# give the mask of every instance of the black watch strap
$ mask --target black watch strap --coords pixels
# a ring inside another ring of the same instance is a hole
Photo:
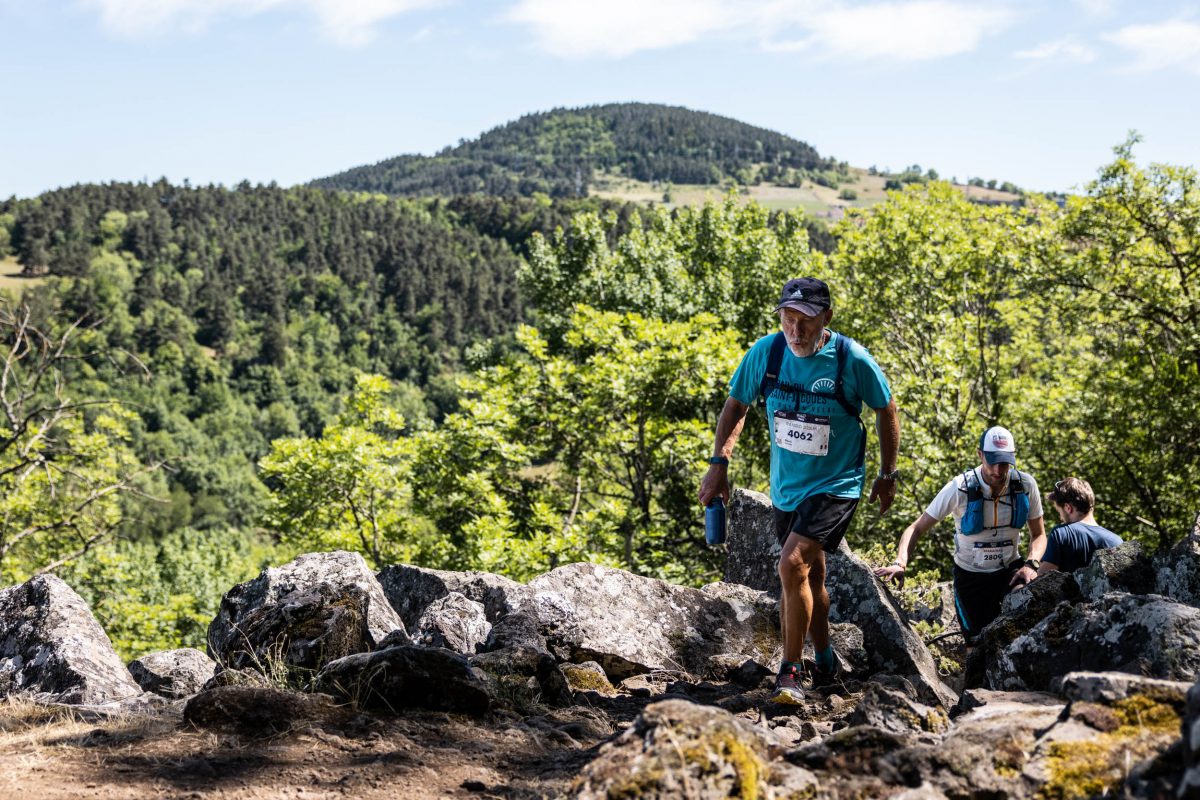
[[[715,456],[708,459],[708,463],[711,465],[723,465],[727,466],[729,463],[729,459],[724,457],[719,456]]]
[[[1041,563],[1039,559],[1030,558],[1025,561],[1024,565],[1036,571],[1040,568]]]

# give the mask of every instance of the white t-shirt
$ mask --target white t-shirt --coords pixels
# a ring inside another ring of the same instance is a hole
[[[1005,568],[1019,559],[1020,530],[1004,524],[1012,521],[1013,508],[1007,494],[1008,488],[1006,483],[1004,494],[994,499],[990,488],[982,479],[980,468],[976,467],[972,472],[982,490],[983,500],[983,529],[980,533],[968,536],[961,533],[961,521],[967,509],[966,473],[958,475],[944,486],[924,512],[939,521],[952,514],[955,521],[955,541],[954,562],[963,569],[975,572],[991,572]],[[1034,477],[1023,471],[1018,471],[1029,500],[1028,520],[1043,517],[1042,501]]]

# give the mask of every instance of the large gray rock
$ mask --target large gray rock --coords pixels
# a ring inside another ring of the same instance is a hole
[[[730,602],[705,592],[594,564],[580,563],[560,567],[529,582],[530,597],[514,617],[523,616],[535,626],[549,648],[560,660],[575,663],[596,660],[613,680],[656,670],[673,670],[703,677],[713,673],[712,658],[732,654],[766,661],[771,657],[775,632],[771,620],[760,615],[752,604]]]
[[[1200,516],[1198,516],[1196,527],[1190,535],[1185,537],[1173,547],[1168,554],[1155,560],[1156,580],[1156,592],[1181,602],[1200,607]]]
[[[1141,596],[1113,593],[1091,603],[1074,605],[1063,603],[1041,622],[1014,640],[987,668],[987,684],[993,689],[1051,691],[1066,673],[1079,671],[1124,672],[1171,680],[1194,681],[1200,672],[1200,610],[1157,595]]]
[[[950,726],[946,711],[925,705],[911,698],[905,692],[876,683],[868,683],[853,710],[844,720],[848,726],[869,725],[878,729],[899,733],[924,733],[940,734]]]
[[[1152,561],[1144,552],[1141,542],[1130,541],[1113,548],[1103,549],[1096,552],[1089,564],[1075,573],[1081,592],[1090,600],[1096,600],[1111,592],[1125,592],[1133,594],[1146,594],[1155,593],[1157,576]]]
[[[428,648],[411,645],[400,645],[372,652],[352,655],[327,664],[318,676],[315,685],[323,691],[353,702],[358,706],[392,710],[411,707],[479,714],[487,711],[493,701],[487,685],[463,656],[442,648]]]
[[[781,550],[774,531],[773,508],[768,497],[761,493],[739,489],[734,491],[729,503],[726,546],[727,552],[723,581],[766,591],[778,597],[780,586],[777,568]]]
[[[964,686],[970,688],[985,686],[987,668],[1013,641],[1033,628],[1064,602],[1071,604],[1081,601],[1081,592],[1072,573],[1052,572],[1041,576],[1025,586],[1011,592],[1002,599],[1000,615],[981,631],[975,646],[968,656],[964,671]]]
[[[181,648],[150,653],[130,663],[128,669],[134,679],[143,690],[171,699],[184,698],[196,693],[214,676],[216,663],[203,652],[194,648]]]
[[[1193,684],[1188,682],[1165,680],[1118,672],[1072,672],[1062,678],[1059,693],[1068,700],[1111,705],[1137,695],[1168,704],[1182,711],[1185,706],[1187,694]]]
[[[492,627],[487,620],[483,604],[470,599],[457,592],[452,592],[430,604],[421,615],[412,631],[412,638],[415,643],[432,647],[442,647],[464,654],[474,654],[478,646],[486,642]]]
[[[20,585],[0,590],[0,698],[12,695],[31,695],[42,701],[86,705],[99,705],[135,700],[143,694],[84,601],[61,579],[53,575],[39,575]]]
[[[267,606],[278,604],[283,597],[324,584],[336,590],[354,587],[363,592],[366,599],[366,630],[372,646],[394,630],[404,630],[404,624],[390,605],[373,573],[359,554],[342,551],[305,554],[280,567],[266,569],[256,578],[233,587],[222,599],[219,611],[208,629],[209,654],[220,661],[221,655],[242,647],[244,641],[242,629],[250,615]]]
[[[831,599],[830,622],[852,624],[861,630],[869,667],[877,672],[905,677],[912,683],[922,701],[931,705],[941,705],[947,710],[956,704],[958,695],[940,679],[936,664],[928,649],[907,622],[902,609],[866,563],[846,550],[826,555],[827,574],[826,585]]]
[[[483,605],[488,622],[493,623],[515,610],[528,595],[525,585],[501,576],[479,571],[458,572],[438,570],[408,565],[390,565],[379,572],[378,579],[389,602],[402,619],[406,628],[414,628],[425,611],[432,603],[454,592]]]
[[[331,661],[371,649],[375,643],[368,631],[366,620],[370,601],[365,591],[352,584],[335,587],[326,582],[296,589],[281,596],[274,602],[249,610],[238,624],[238,636],[227,639],[224,650],[215,650],[214,655],[221,664],[232,669],[252,669],[290,683],[303,683],[309,675]]]
[[[697,705],[685,700],[667,700],[647,706],[630,727],[617,738],[601,747],[596,758],[584,767],[571,795],[579,800],[608,800],[612,798],[693,798],[703,800],[733,797],[756,798],[816,797],[817,778],[808,770],[774,759],[776,743],[768,732],[717,707]]]

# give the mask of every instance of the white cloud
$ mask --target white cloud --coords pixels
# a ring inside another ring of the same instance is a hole
[[[1104,17],[1109,16],[1115,12],[1117,4],[1117,0],[1073,0],[1074,5],[1080,8],[1088,15],[1094,17]]]
[[[602,3],[591,0],[521,0],[506,16],[511,21],[526,24],[532,28],[541,50],[565,58],[607,57],[619,58],[644,50],[658,49],[689,43],[735,23],[732,6],[722,0],[612,0]]]
[[[174,30],[199,31],[221,18],[253,16],[270,10],[301,10],[314,16],[323,33],[340,44],[353,47],[367,43],[374,37],[378,24],[389,18],[410,11],[440,4],[440,0],[81,0],[83,6],[97,10],[104,28],[116,34],[131,37],[141,37],[160,34]]]
[[[1071,35],[1063,38],[1043,43],[1032,48],[1013,53],[1014,58],[1025,60],[1064,60],[1079,63],[1089,63],[1095,60],[1096,56],[1095,50]]]
[[[870,59],[885,58],[908,61],[927,60],[956,55],[974,50],[984,36],[1004,28],[1012,18],[1005,9],[938,0],[918,0],[914,2],[881,3],[829,10],[812,18],[813,42],[842,57]]]
[[[869,2],[851,6],[832,0],[611,0],[604,4],[591,0],[519,0],[506,16],[507,20],[530,26],[542,51],[565,58],[607,57],[618,58],[637,52],[688,44],[714,35],[757,39],[768,51],[808,50],[841,58],[915,60],[933,59],[975,50],[983,37],[1006,26],[1013,15],[1003,8],[986,8],[958,0],[900,0],[896,2]]]
[[[1101,37],[1134,55],[1134,61],[1126,70],[1134,72],[1149,72],[1177,66],[1200,75],[1200,25],[1180,18],[1156,24],[1130,25]]]

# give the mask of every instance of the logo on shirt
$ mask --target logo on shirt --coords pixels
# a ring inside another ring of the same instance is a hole
[[[811,391],[815,393],[832,393],[835,388],[835,380],[828,378],[822,378],[815,381],[812,385]]]

